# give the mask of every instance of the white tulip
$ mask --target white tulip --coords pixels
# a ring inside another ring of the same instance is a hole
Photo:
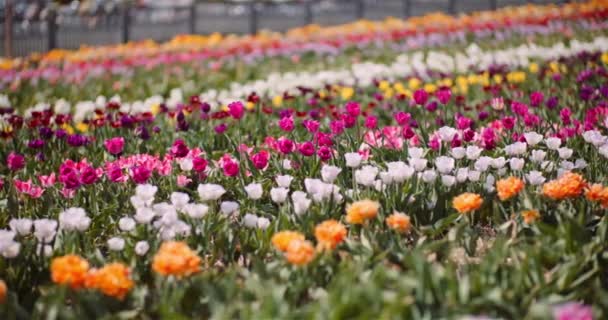
[[[506,163],[506,159],[503,157],[498,157],[500,158],[496,158],[492,159],[491,166],[496,169],[500,169],[504,167]]]
[[[545,143],[549,149],[553,150],[557,150],[560,147],[561,143],[561,139],[555,137],[545,138]]]
[[[475,161],[474,166],[477,171],[483,172],[487,171],[489,166],[492,162],[493,159],[489,157],[485,156],[481,157]]]
[[[466,155],[466,149],[463,147],[454,147],[456,148],[452,148],[450,152],[451,156],[455,159],[461,159],[465,157]]]
[[[263,217],[259,217],[257,220],[257,227],[262,230],[266,230],[270,224],[270,220],[267,218]]]
[[[108,247],[111,251],[122,251],[124,248],[125,244],[125,240],[119,237],[112,237],[107,241]]]
[[[289,175],[280,175],[276,177],[275,180],[278,186],[282,188],[289,188],[293,179],[293,177]]]
[[[346,166],[348,167],[355,168],[359,167],[362,161],[362,157],[359,153],[355,152],[351,152],[353,153],[345,153],[344,158],[345,156]]]
[[[190,217],[194,219],[199,219],[205,216],[208,212],[209,208],[207,205],[203,204],[197,204],[189,203],[191,204],[187,204],[184,208],[184,212]]]
[[[134,230],[136,223],[132,218],[128,217],[124,217],[119,220],[119,228],[121,231],[128,232]]]
[[[422,176],[422,180],[427,183],[432,183],[436,180],[437,176],[437,173],[433,170],[426,170],[421,174]]]
[[[337,177],[338,175],[342,170],[341,168],[335,166],[325,165],[323,165],[321,172],[322,180],[328,183],[333,183]]]
[[[263,189],[261,184],[257,183],[251,183],[244,188],[249,198],[253,200],[257,200],[261,198],[263,194]]]
[[[523,142],[515,142],[515,143],[505,146],[505,148],[504,149],[507,155],[512,156],[521,155],[525,153],[527,149],[527,144]]]
[[[558,153],[560,158],[563,159],[569,159],[572,155],[574,150],[566,147],[563,147],[558,149]]]
[[[469,181],[474,182],[476,182],[480,180],[481,172],[474,170],[469,170],[468,173],[468,177]]]
[[[33,221],[30,219],[25,218],[17,219],[16,220],[15,218],[10,220],[9,225],[10,229],[17,233],[18,235],[25,236],[30,234],[32,229]]]
[[[441,127],[438,131],[438,133],[442,141],[449,142],[451,142],[458,132],[459,131],[451,127],[445,126],[443,127]]]
[[[467,168],[458,168],[456,172],[456,178],[457,182],[462,183],[467,181],[469,173],[469,169]]]
[[[456,177],[455,177],[451,175],[442,175],[441,178],[442,184],[447,187],[450,187],[454,185],[456,181]]]
[[[518,171],[522,170],[525,163],[525,161],[521,158],[513,158],[509,159],[509,165],[511,170],[514,171]]]
[[[221,213],[225,215],[229,215],[235,212],[239,209],[239,205],[237,202],[231,201],[225,201],[220,204],[220,209]]]
[[[142,208],[138,208],[136,211],[136,215],[135,213],[134,218],[137,222],[137,223],[144,224],[149,224],[156,215],[156,212],[149,208],[144,208],[146,207]]]
[[[427,167],[428,160],[420,158],[410,158],[409,161],[410,167],[411,165],[414,169],[415,170],[419,172],[425,170]]]
[[[401,183],[408,179],[412,177],[414,173],[414,169],[401,161],[391,162],[386,163],[388,170],[388,175],[390,176],[390,180],[397,183]]]
[[[292,168],[291,161],[288,159],[284,159],[282,163],[283,169],[287,170],[291,170]]]
[[[136,187],[136,190],[135,195],[144,201],[148,206],[151,204],[158,189],[157,187],[149,184],[141,184]]]
[[[280,188],[272,188],[270,192],[271,197],[272,201],[279,204],[285,202],[289,192],[289,189],[282,187],[278,187]]]
[[[447,174],[451,172],[454,169],[455,161],[452,157],[441,156],[435,159],[435,165],[438,171],[443,174]]]
[[[299,199],[292,199],[295,214],[297,215],[301,215],[307,212],[312,202],[310,199],[305,198],[301,198]]]
[[[543,162],[546,155],[546,152],[542,150],[533,150],[530,158],[533,161],[531,162],[539,163]]]
[[[494,183],[495,185],[495,180],[494,176],[490,175],[488,175],[484,184],[484,189],[488,192],[492,192],[495,190]]]
[[[544,136],[533,131],[531,132],[524,133],[524,136],[528,145],[533,146],[541,142]]]
[[[587,167],[587,162],[583,159],[576,159],[574,167],[577,169],[583,169]]]
[[[87,215],[85,210],[81,208],[70,208],[59,214],[59,225],[62,230],[71,231],[84,231],[90,226],[91,220]]]
[[[525,175],[527,181],[532,185],[540,185],[544,183],[546,179],[545,178],[542,174],[542,172],[536,171],[534,170]]]
[[[193,160],[190,158],[182,158],[179,162],[180,169],[183,171],[188,172],[192,170],[193,168]]]
[[[569,171],[573,170],[575,167],[574,163],[570,161],[564,160],[560,162],[560,168],[564,170]]]
[[[479,158],[483,149],[477,146],[471,145],[473,146],[467,146],[466,151],[466,153],[467,159],[471,160],[475,160]]]
[[[412,147],[408,149],[408,152],[410,159],[419,159],[423,157],[424,151],[422,148],[414,147]]]
[[[374,185],[376,177],[379,171],[377,167],[366,165],[368,166],[363,166],[362,168],[355,171],[355,181],[359,184],[370,187]]]
[[[221,185],[213,184],[199,184],[197,190],[201,199],[202,202],[209,201],[218,200],[226,191]]]
[[[185,193],[179,192],[173,192],[170,197],[171,202],[175,208],[180,209],[181,209],[186,205],[189,203],[190,199],[189,195]]]
[[[145,255],[148,251],[149,249],[149,245],[147,241],[140,241],[136,243],[135,248],[135,253],[140,256],[141,256]]]
[[[258,217],[255,215],[248,213],[243,217],[242,221],[243,225],[248,228],[255,228],[257,225]]]

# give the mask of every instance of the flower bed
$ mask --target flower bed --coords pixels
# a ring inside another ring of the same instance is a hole
[[[25,89],[20,87],[2,99],[0,165],[0,314],[3,318],[180,318],[428,318],[603,319],[607,316],[608,202],[608,51],[604,22],[585,12],[601,2],[541,11],[559,20],[530,32],[527,40],[517,32],[492,33],[493,44],[471,44],[473,39],[410,50],[406,40],[382,39],[382,45],[365,46],[366,62],[356,59],[358,50],[344,49],[331,56],[316,54],[292,73],[258,74],[260,64],[242,65],[234,69],[255,74],[254,80],[230,76],[226,85],[212,85],[188,97],[187,78],[173,92],[150,92],[125,98],[87,95],[86,87],[73,83],[76,101],[52,93],[36,105],[14,103]],[[150,73],[134,67],[140,78],[117,74],[135,88]],[[537,21],[539,9],[518,10],[521,21]],[[263,66],[285,58],[266,55],[258,62]],[[332,69],[326,66],[339,59],[344,63]],[[564,25],[574,32],[558,35]],[[584,16],[586,20],[560,21]]]

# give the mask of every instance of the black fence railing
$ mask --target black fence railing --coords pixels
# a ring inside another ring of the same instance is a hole
[[[149,39],[160,41],[168,40],[177,34],[205,34],[215,32],[244,34],[257,32],[262,29],[281,31],[312,23],[324,25],[335,25],[363,18],[372,19],[382,19],[389,16],[398,17],[416,16],[435,11],[441,11],[453,14],[472,11],[493,9],[509,5],[562,3],[568,0],[374,0],[301,0],[277,2],[261,1],[242,2],[228,1],[193,1],[188,6],[152,7],[137,7],[127,4],[114,6],[110,12],[82,14],[51,7],[46,8],[33,19],[25,20],[14,13],[14,1],[6,0],[0,20],[3,38],[0,52],[6,56],[24,56],[33,52],[44,52],[55,48],[72,49],[85,45],[99,45]]]

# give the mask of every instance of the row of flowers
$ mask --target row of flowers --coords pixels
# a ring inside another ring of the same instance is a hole
[[[573,56],[581,52],[607,51],[608,42],[604,36],[599,36],[585,43],[573,39],[569,43],[559,42],[547,47],[532,44],[528,44],[496,50],[483,51],[473,43],[461,52],[421,51],[399,55],[390,65],[370,62],[352,64],[348,69],[338,70],[326,70],[319,72],[294,72],[270,74],[267,78],[245,83],[232,83],[227,90],[212,89],[198,95],[198,99],[208,105],[213,112],[231,102],[253,94],[273,97],[273,104],[280,106],[283,100],[283,95],[297,94],[299,88],[321,89],[327,85],[340,84],[342,98],[348,100],[354,93],[354,86],[369,86],[379,79],[395,79],[407,76],[414,76],[428,80],[443,74],[436,82],[427,84],[426,89],[432,93],[439,87],[450,83],[444,79],[450,75],[462,74],[473,66],[479,70],[493,70],[506,67],[513,68],[528,66],[534,69],[539,68],[537,62],[554,60],[559,57]],[[158,94],[145,99],[130,102],[124,101],[117,95],[110,98],[99,96],[94,100],[82,101],[72,104],[61,98],[52,105],[55,113],[61,114],[72,113],[75,121],[80,122],[93,116],[95,110],[104,108],[110,102],[120,105],[120,111],[134,114],[148,112],[157,112],[161,104],[173,111],[186,103],[182,89],[174,88],[166,99]],[[393,94],[412,96],[414,90],[419,88],[415,81],[392,89]],[[467,91],[470,80],[455,76],[451,81],[457,85],[457,92]],[[41,112],[51,107],[51,103],[40,103],[23,111],[27,117],[33,112]],[[519,73],[506,74],[506,80],[511,81],[522,80]],[[498,78],[490,78],[488,73],[480,81],[487,83]],[[11,105],[7,96],[2,96],[1,100],[5,106]]]
[[[397,42],[393,38],[372,33],[373,37],[354,37],[346,43],[332,41],[320,43],[306,41],[296,47],[292,46],[286,48],[274,46],[268,51],[257,49],[249,53],[229,51],[228,55],[204,51],[168,53],[158,55],[106,60],[99,62],[90,59],[86,62],[68,63],[60,67],[52,65],[41,68],[18,71],[11,69],[0,73],[2,79],[1,84],[10,94],[10,102],[16,105],[30,104],[63,98],[76,102],[83,90],[75,90],[82,87],[89,96],[108,95],[114,92],[119,92],[130,100],[141,99],[145,96],[130,84],[134,82],[151,89],[140,91],[147,92],[165,92],[178,83],[189,94],[226,85],[224,75],[228,74],[232,79],[227,80],[240,82],[251,79],[251,74],[239,72],[244,68],[253,70],[256,78],[268,73],[272,70],[291,70],[311,68],[323,62],[334,65],[337,60],[349,61],[368,57],[372,59],[377,57],[379,51],[386,51],[381,56],[391,55],[424,47],[444,45],[451,43],[469,43],[473,41],[489,44],[508,41],[512,39],[526,39],[548,33],[556,33],[564,37],[571,37],[576,34],[604,28],[605,22],[591,15],[571,20],[564,18],[548,23],[544,21],[511,22],[495,30],[479,30],[470,35],[464,30],[447,33],[435,31],[428,33],[406,33],[407,37]],[[181,80],[167,83],[166,74]],[[137,52],[131,45],[127,53]],[[216,76],[208,77],[209,73]],[[85,51],[92,52],[94,48]]]
[[[392,116],[400,126],[388,126],[377,130],[378,117],[369,115],[363,122],[368,131],[362,136],[365,146],[363,150],[380,146],[391,149],[401,149],[406,143],[414,147],[424,142],[432,150],[442,150],[442,142],[450,144],[453,149],[467,142],[476,142],[491,150],[503,135],[508,135],[518,122],[529,130],[540,125],[539,115],[520,102],[512,102],[511,107],[516,116],[492,122],[476,130],[472,130],[473,119],[456,114],[456,128],[444,127],[426,137],[416,133],[418,125],[412,121],[413,113],[395,112]],[[102,167],[96,168],[85,160],[80,162],[66,161],[62,163],[58,173],[59,180],[71,191],[79,186],[99,182],[104,172],[113,182],[124,182],[131,176],[139,182],[145,182],[154,171],[163,176],[171,174],[175,162],[184,173],[193,170],[206,176],[207,163],[212,159],[205,159],[202,150],[198,148],[189,149],[182,139],[174,142],[169,156],[161,157],[144,154],[129,156],[105,163]],[[346,105],[346,112],[342,114],[330,111],[337,119],[329,123],[327,132],[318,132],[320,123],[315,120],[305,120],[301,122],[314,139],[300,142],[280,135],[265,137],[264,146],[269,149],[254,153],[252,146],[242,145],[237,149],[247,154],[256,169],[264,169],[268,164],[271,154],[267,151],[288,155],[297,150],[301,155],[310,156],[316,153],[324,160],[329,160],[332,156],[333,137],[339,137],[345,129],[355,126],[362,111],[360,105],[353,103]],[[39,128],[39,134],[30,136],[31,132],[17,131],[29,135],[21,145],[31,150],[44,149],[45,139],[57,140],[53,144],[65,139],[67,146],[79,148],[91,144],[93,137],[74,133],[69,124],[69,117],[44,112],[37,113],[35,119],[29,120],[28,128]],[[208,120],[198,120],[194,114],[185,117],[186,108],[177,114],[171,112],[161,113],[158,118],[163,122],[153,128],[153,134],[161,131],[161,126],[168,124],[186,132],[189,126],[205,126],[208,121],[214,122],[216,132],[224,133],[231,123],[220,120],[226,116],[239,120],[247,114],[245,104],[235,103],[229,105],[228,112],[213,112]],[[581,133],[581,129],[587,131],[595,129],[597,125],[606,126],[601,107],[585,115],[584,122],[572,120],[572,110],[567,107],[552,113],[559,116],[564,125],[558,132],[558,138],[567,139]],[[435,97],[431,99],[427,90],[417,89],[410,101],[410,105],[424,106],[428,115],[436,114],[439,106],[450,104],[452,92],[448,87],[431,92]],[[97,122],[79,123],[76,127],[89,127],[98,131],[107,126],[116,127],[133,127],[140,122],[135,131],[145,140],[149,137],[149,122],[155,117],[127,118],[122,117],[116,123],[99,118]],[[215,167],[229,176],[239,173],[238,157],[226,155],[215,159]],[[559,102],[557,95],[546,100],[542,92],[533,92],[528,99],[534,108],[545,102],[549,109],[555,109]],[[292,114],[281,112],[277,124],[278,132],[289,133],[295,129],[295,120]],[[103,145],[112,155],[121,155],[125,144],[124,138],[119,137],[106,140]],[[386,91],[396,91],[399,83],[392,85],[381,81],[376,87],[384,94],[375,97],[379,103],[389,96]],[[594,93],[592,88],[583,86],[580,96],[586,100],[596,99],[605,94],[604,89]],[[18,169],[25,165],[23,157],[18,154],[10,154],[8,158],[9,168]],[[19,190],[35,190],[27,192],[38,197],[43,190],[17,179]],[[489,101],[492,112],[502,112],[506,105],[503,98],[494,98]],[[55,173],[38,177],[44,186],[53,186],[56,178]],[[21,126],[23,120],[18,117],[9,115],[7,130],[12,130],[13,125]],[[483,77],[467,77],[468,84],[478,86],[489,80]],[[607,155],[600,133],[595,144],[600,154]],[[560,165],[567,169],[583,166],[583,161],[571,164],[567,162]],[[514,132],[510,138],[517,142],[526,136],[522,132]],[[560,158],[567,160],[573,152],[560,149]],[[535,152],[533,162],[542,163],[545,156]],[[592,77],[593,73],[581,71],[577,78]],[[480,112],[481,121],[491,118],[489,113]],[[61,124],[55,131],[47,126],[51,123]],[[404,95],[393,98],[398,102],[408,98]],[[191,179],[184,176],[179,185],[183,185]],[[13,137],[15,132],[4,131]],[[497,82],[497,75],[493,75],[493,82]],[[43,160],[38,153],[35,159]],[[70,191],[64,196],[74,196]],[[544,163],[543,167],[555,168]],[[113,116],[111,107],[108,116]],[[369,105],[367,109],[372,110],[373,105]],[[350,148],[359,149],[356,144]],[[515,85],[511,82],[502,85]],[[320,110],[310,116],[318,115]],[[506,155],[515,155],[506,151]]]
[[[29,68],[31,63],[38,63],[43,66],[47,64],[80,62],[84,61],[116,59],[129,59],[148,56],[161,55],[166,53],[210,50],[216,57],[237,52],[241,54],[261,50],[271,53],[284,48],[291,48],[317,42],[335,46],[364,41],[387,40],[393,42],[418,34],[449,32],[464,30],[478,31],[493,30],[514,25],[541,25],[553,20],[570,20],[595,17],[603,17],[606,13],[606,5],[601,1],[588,1],[581,3],[572,3],[561,6],[547,5],[530,5],[518,7],[507,7],[492,11],[474,12],[466,15],[450,16],[439,13],[433,13],[420,17],[413,17],[406,20],[391,18],[378,22],[364,20],[338,26],[324,27],[312,25],[290,30],[284,34],[264,32],[254,36],[245,36],[213,34],[209,36],[189,35],[180,35],[168,42],[160,45],[150,41],[120,45],[92,47],[85,47],[74,51],[64,50],[52,51],[42,56],[35,54],[28,58],[3,61],[3,69],[11,68]]]

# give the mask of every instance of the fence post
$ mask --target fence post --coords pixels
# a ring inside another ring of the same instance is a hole
[[[448,12],[449,14],[454,15],[456,10],[456,0],[449,0],[448,5]]]
[[[362,19],[364,17],[365,11],[365,5],[364,0],[357,0],[356,5],[356,15],[358,19]]]
[[[129,42],[130,36],[130,27],[131,22],[130,15],[130,7],[128,3],[129,2],[125,2],[122,9],[122,13],[121,34],[121,39],[122,43],[126,43]]]
[[[193,2],[189,8],[189,33],[192,34],[196,34],[196,4],[193,0]]]
[[[4,40],[4,55],[9,58],[12,57],[13,32],[13,5],[12,0],[7,0],[6,5],[5,11]]]
[[[57,14],[55,8],[51,8],[48,12],[47,21],[47,50],[49,51],[55,49],[57,46]]]
[[[492,10],[496,10],[497,8],[497,0],[489,0],[490,2],[490,9]]]
[[[411,5],[410,0],[403,0],[404,16],[406,18],[411,16]]]
[[[312,5],[312,1],[310,0],[306,1],[305,0],[304,6],[305,4],[305,24],[308,25],[312,24],[313,18]]]
[[[249,28],[250,34],[254,35],[257,33],[258,27],[258,12],[257,7],[255,2],[252,2],[249,7],[250,7],[250,21]]]

